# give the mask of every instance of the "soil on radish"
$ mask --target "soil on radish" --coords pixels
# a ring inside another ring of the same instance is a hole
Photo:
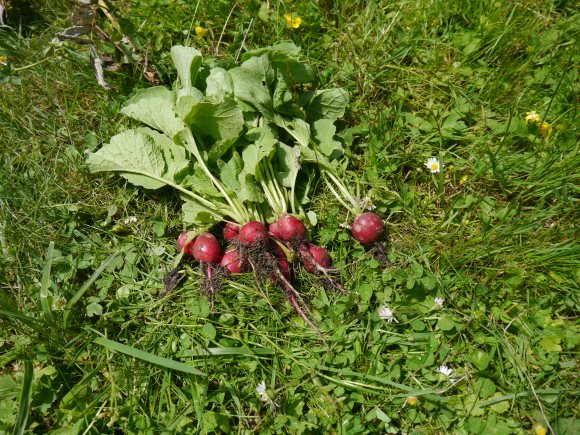
[[[387,256],[388,250],[387,241],[379,240],[367,246],[368,248],[368,252],[378,261],[380,266],[384,268],[392,265]]]
[[[204,277],[201,286],[203,292],[210,296],[212,300],[215,299],[216,294],[221,290],[224,280],[230,277],[230,273],[226,268],[216,264],[211,264],[204,262],[200,262],[200,270]]]
[[[163,280],[164,284],[164,291],[160,295],[161,298],[172,292],[184,279],[186,275],[181,271],[186,267],[184,266],[191,262],[191,257],[184,255],[179,262],[175,268],[171,270],[168,274],[164,276]]]

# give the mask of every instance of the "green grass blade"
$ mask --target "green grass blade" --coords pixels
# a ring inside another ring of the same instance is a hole
[[[112,350],[117,351],[136,358],[165,368],[199,376],[206,376],[204,373],[186,364],[173,360],[155,355],[117,342],[103,337],[98,337],[92,342],[107,347]]]
[[[68,302],[63,316],[63,328],[66,328],[68,318],[73,307],[90,287],[98,278],[101,274],[110,264],[114,260],[118,254],[118,251],[112,254],[105,260],[102,263],[82,286],[73,296]]]
[[[177,356],[181,358],[185,357],[228,356],[240,355],[247,356],[269,356],[275,354],[274,350],[266,348],[229,347],[215,347],[213,348],[203,348],[187,349],[178,353]]]
[[[54,241],[50,241],[46,256],[46,261],[43,268],[43,272],[41,281],[40,296],[40,301],[42,310],[44,315],[48,320],[52,321],[53,317],[50,304],[48,298],[49,294],[50,276],[54,251]]]
[[[13,432],[14,435],[22,435],[25,431],[31,403],[32,389],[34,374],[32,361],[25,361],[24,364],[25,368],[22,392],[20,399],[20,404],[17,418]]]
[[[3,317],[7,319],[13,319],[18,320],[26,325],[31,328],[38,331],[44,331],[45,329],[40,321],[36,319],[23,314],[17,309],[13,306],[15,305],[0,293],[0,317]]]

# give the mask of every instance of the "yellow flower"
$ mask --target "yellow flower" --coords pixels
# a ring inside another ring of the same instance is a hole
[[[460,179],[459,183],[461,184],[461,185],[466,183],[467,182],[469,177],[467,175],[463,175]]]
[[[547,431],[546,430],[541,424],[537,423],[532,427],[535,435],[546,435]]]
[[[526,113],[526,117],[524,118],[526,123],[531,123],[535,124],[541,121],[541,118],[539,114],[535,111],[531,111]]]
[[[413,406],[417,404],[418,402],[418,398],[414,396],[410,396],[405,399],[405,403],[411,406]]]
[[[195,28],[195,32],[198,38],[203,38],[206,34],[207,33],[206,29],[200,26],[196,26]]]
[[[543,122],[538,126],[540,135],[542,135],[546,140],[550,139],[552,132],[552,127],[547,122]]]
[[[291,14],[288,13],[283,15],[287,23],[287,27],[291,29],[298,29],[302,22],[302,19],[298,16]]]
[[[5,56],[0,55],[0,63],[5,64],[7,60],[7,57]]]

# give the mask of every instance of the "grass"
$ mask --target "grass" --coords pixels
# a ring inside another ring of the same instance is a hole
[[[129,124],[117,112],[133,89],[149,86],[136,61],[120,54],[110,42],[98,42],[98,49],[119,63],[118,71],[104,73],[115,90],[107,92],[96,83],[85,45],[51,43],[54,33],[68,26],[69,3],[40,3],[35,16],[8,9],[11,28],[0,28],[0,52],[8,65],[0,67],[0,331],[0,431],[43,433],[250,433],[531,433],[578,433],[577,368],[580,249],[578,243],[580,156],[578,141],[578,14],[572,2],[455,2],[402,0],[395,2],[237,2],[124,2],[112,9],[122,29],[157,68],[161,82],[168,86],[174,74],[167,51],[175,43],[191,43],[218,62],[235,62],[245,50],[292,38],[316,67],[322,84],[347,87],[353,101],[342,125],[350,164],[347,180],[364,194],[369,194],[388,225],[390,267],[383,269],[338,226],[347,217],[322,185],[312,206],[320,221],[312,237],[329,248],[350,296],[328,293],[316,280],[300,272],[296,279],[325,337],[321,340],[298,317],[277,289],[265,287],[266,299],[249,276],[225,286],[213,305],[199,293],[198,272],[190,269],[188,282],[173,294],[159,298],[163,275],[174,265],[174,240],[182,229],[177,201],[167,192],[144,193],[112,176],[91,176],[84,165],[85,149],[95,149]],[[549,138],[523,119],[533,109],[553,128]],[[296,12],[305,22],[297,30],[287,30],[282,14]],[[99,14],[97,24],[114,39],[121,36],[107,18]],[[423,164],[430,156],[439,158],[443,171],[432,175]],[[388,323],[377,315],[381,306],[391,307],[398,322]],[[255,389],[262,380],[275,406],[262,401]],[[453,370],[454,383],[436,371],[443,364]],[[209,30],[201,40],[192,29],[199,24]],[[441,310],[433,303],[436,297],[446,300]]]

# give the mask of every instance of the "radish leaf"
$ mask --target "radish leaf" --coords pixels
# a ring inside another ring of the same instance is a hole
[[[112,171],[117,172],[133,184],[150,189],[158,189],[166,185],[174,185],[176,175],[184,170],[188,163],[185,157],[185,151],[165,136],[146,128],[125,131],[111,138],[111,142],[105,145],[98,151],[89,155],[87,163],[92,172]]]
[[[186,123],[192,125],[196,133],[207,135],[217,140],[226,140],[239,136],[243,128],[244,121],[242,112],[233,98],[228,97],[220,101],[212,101],[208,100],[193,104],[184,119]]]
[[[127,101],[121,111],[124,114],[136,120],[144,123],[157,130],[161,131],[170,137],[174,136],[185,127],[183,123],[179,118],[174,110],[175,94],[164,87],[159,86],[151,88],[139,90],[132,98]]]
[[[313,123],[313,130],[314,142],[318,149],[325,155],[331,158],[337,158],[343,155],[343,151],[342,144],[334,139],[334,136],[336,132],[336,128],[333,121],[329,119],[321,119]]]
[[[186,90],[193,88],[198,73],[202,62],[202,54],[195,48],[177,45],[171,48],[171,54],[173,61],[176,67],[181,84],[181,87]]]

